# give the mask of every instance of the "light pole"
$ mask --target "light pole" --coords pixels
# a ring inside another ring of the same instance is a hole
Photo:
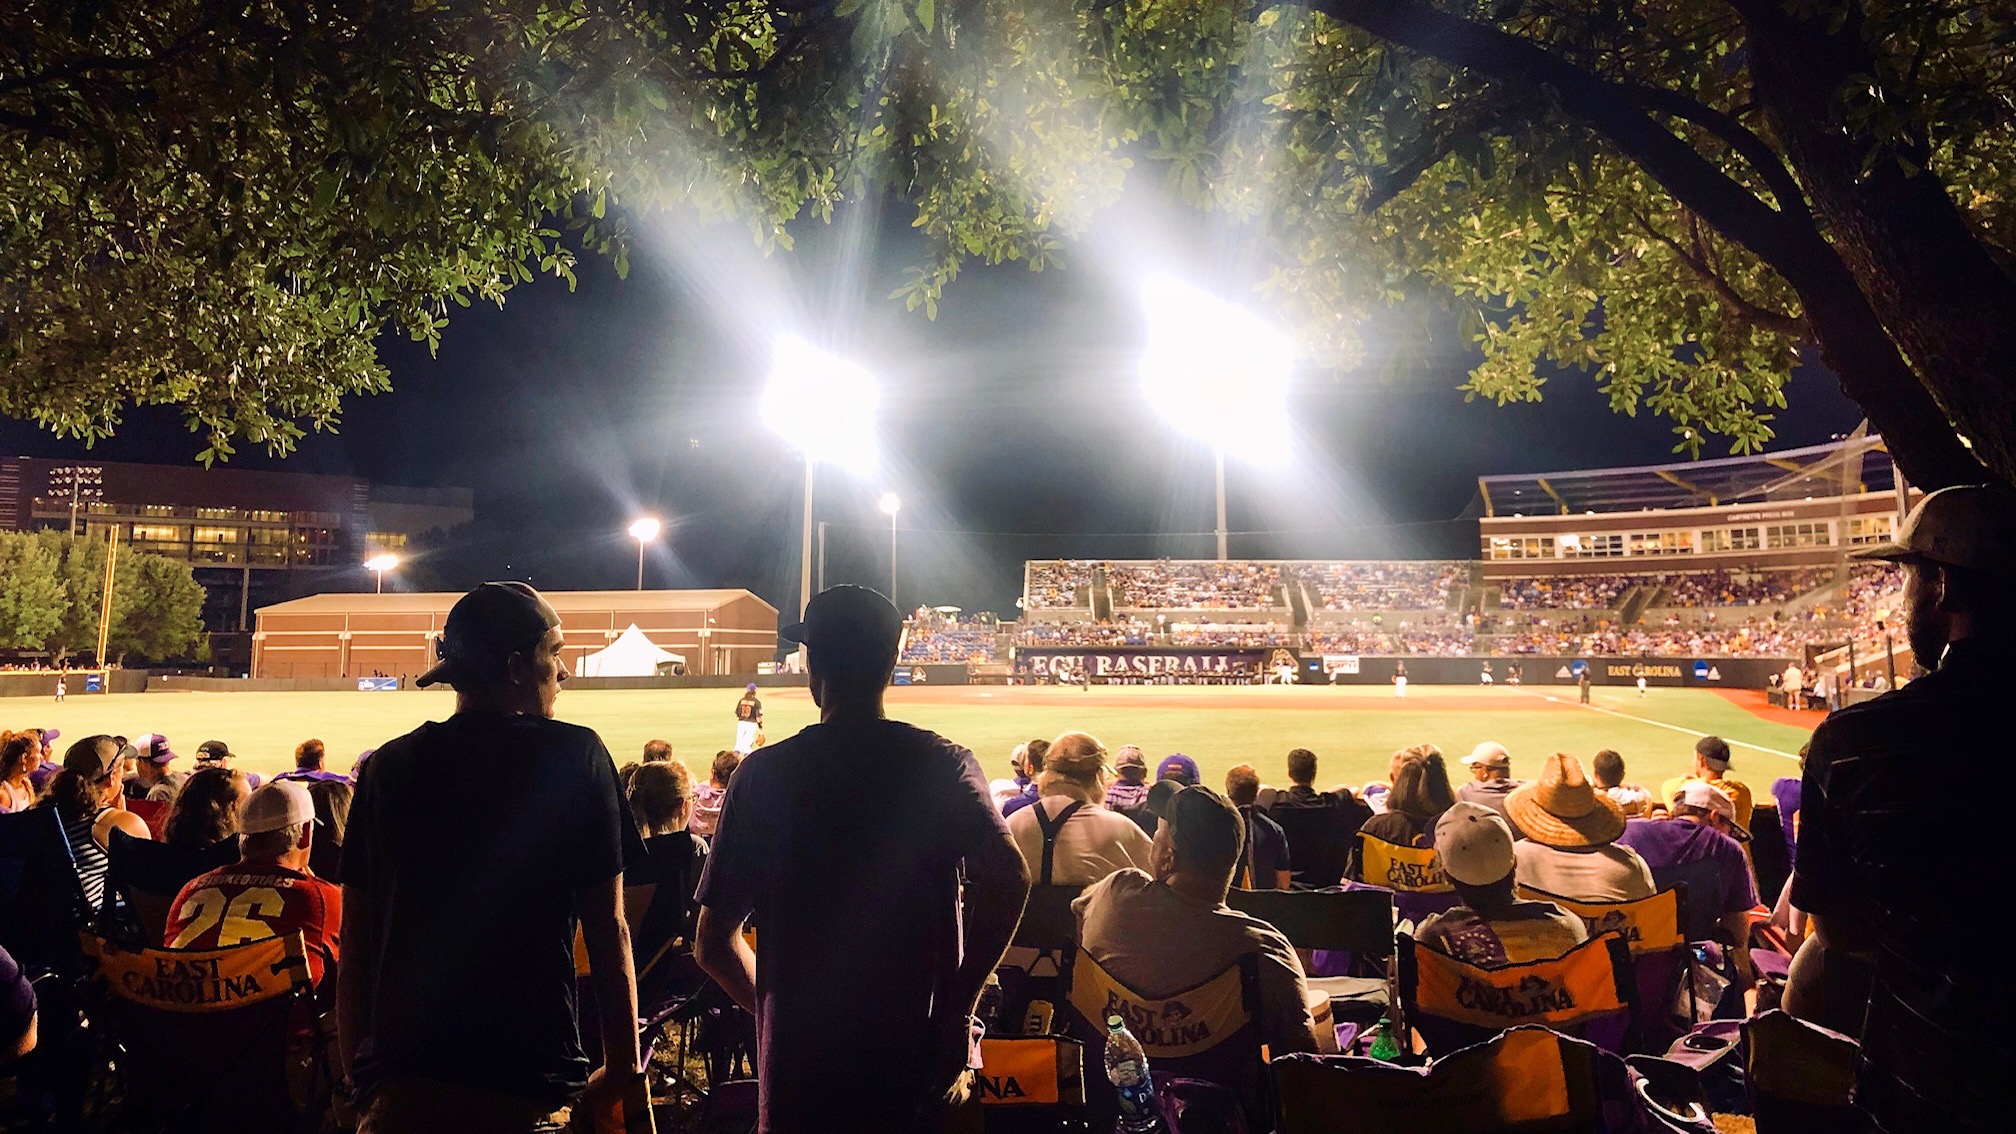
[[[365,561],[363,566],[374,572],[376,579],[376,588],[375,593],[382,594],[384,577],[387,572],[396,569],[400,562],[398,557],[389,553],[380,553]]]
[[[1225,459],[1228,452],[1258,462],[1278,456],[1288,424],[1286,400],[1293,369],[1294,347],[1289,338],[1259,315],[1194,286],[1164,276],[1146,280],[1140,294],[1149,332],[1139,362],[1140,380],[1153,407],[1179,431],[1212,447],[1214,460],[1216,558],[1229,558],[1225,492]]]
[[[884,492],[879,499],[879,509],[891,518],[891,562],[890,566],[891,582],[889,598],[893,606],[896,602],[897,580],[897,516],[901,506],[900,498],[893,492]]]
[[[645,546],[658,538],[662,528],[661,522],[654,517],[645,516],[633,521],[628,529],[628,534],[638,541],[638,552],[636,588],[639,592],[643,588]]]
[[[814,472],[819,462],[836,465],[860,475],[872,472],[877,463],[874,426],[877,396],[875,379],[864,367],[819,348],[792,334],[777,341],[771,374],[760,401],[763,422],[799,452],[804,462],[804,494],[801,529],[800,618],[812,595]]]

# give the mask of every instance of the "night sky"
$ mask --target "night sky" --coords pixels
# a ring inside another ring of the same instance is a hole
[[[1125,270],[1104,265],[1105,246],[1067,247],[1065,271],[969,267],[947,293],[935,323],[887,298],[915,253],[904,221],[865,211],[803,231],[797,251],[761,258],[742,229],[663,219],[643,225],[627,281],[600,261],[584,257],[577,292],[549,278],[513,291],[505,308],[454,309],[438,357],[396,335],[380,343],[395,392],[348,402],[340,434],[311,436],[281,468],[360,475],[381,483],[474,487],[477,515],[472,550],[443,567],[448,585],[512,576],[552,589],[632,586],[636,545],[621,532],[640,510],[665,517],[670,533],[647,566],[652,585],[748,587],[782,608],[793,605],[802,470],[795,455],[763,427],[756,408],[773,334],[792,329],[865,362],[883,380],[883,473],[868,481],[822,471],[817,514],[829,523],[827,581],[888,585],[889,526],[874,504],[885,488],[902,495],[899,600],[1012,612],[1025,557],[1209,556],[1212,549],[1211,459],[1204,447],[1178,437],[1149,412],[1130,364],[1142,329]],[[1670,423],[1613,415],[1587,375],[1557,375],[1540,405],[1502,407],[1462,399],[1465,352],[1455,347],[1425,355],[1403,380],[1313,370],[1297,375],[1292,404],[1296,430],[1268,465],[1228,464],[1229,522],[1234,556],[1474,556],[1475,525],[1463,521],[1479,475],[1671,461]],[[1821,443],[1861,419],[1827,374],[1809,370],[1794,376],[1775,447]],[[188,463],[201,445],[170,410],[137,411],[98,454],[109,460]],[[0,452],[73,457],[84,447],[0,418]],[[262,468],[278,462],[246,451],[233,464]]]

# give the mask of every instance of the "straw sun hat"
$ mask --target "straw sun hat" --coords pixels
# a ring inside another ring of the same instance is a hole
[[[1504,803],[1510,818],[1525,837],[1540,844],[1563,848],[1591,847],[1611,843],[1624,831],[1625,817],[1617,804],[1595,788],[1585,775],[1579,759],[1571,754],[1557,753],[1545,759],[1537,779],[1511,792]]]

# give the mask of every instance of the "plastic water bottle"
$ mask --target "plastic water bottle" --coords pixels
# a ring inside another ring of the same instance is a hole
[[[1106,1072],[1118,1095],[1119,1107],[1118,1130],[1124,1134],[1150,1134],[1164,1129],[1147,1060],[1140,1044],[1126,1027],[1120,1016],[1108,1016],[1108,1033],[1104,1055]]]
[[[1402,1053],[1396,1034],[1395,1025],[1389,1016],[1382,1016],[1378,1022],[1374,1041],[1368,1053],[1371,1058],[1386,1061],[1396,1061]]]

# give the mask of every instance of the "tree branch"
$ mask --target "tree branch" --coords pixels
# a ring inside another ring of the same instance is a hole
[[[1802,339],[1809,337],[1810,329],[1802,318],[1763,306],[1745,297],[1704,259],[1662,231],[1644,213],[1633,210],[1633,218],[1646,233],[1673,252],[1681,262],[1713,291],[1723,306],[1733,314],[1767,330]]]
[[[1811,217],[1803,190],[1778,154],[1761,138],[1732,116],[1679,92],[1643,85],[1619,85],[1618,89],[1627,97],[1648,109],[1682,119],[1706,130],[1725,143],[1759,174],[1770,189],[1780,212],[1803,219]]]
[[[1658,122],[1646,115],[1616,86],[1546,52],[1533,43],[1500,29],[1445,13],[1417,0],[1301,0],[1308,8],[1408,48],[1511,85],[1551,89],[1568,112],[1593,126],[1605,139],[1661,183],[1674,197],[1731,239],[1773,264],[1798,257],[1807,243],[1819,239],[1806,219],[1776,211]]]

